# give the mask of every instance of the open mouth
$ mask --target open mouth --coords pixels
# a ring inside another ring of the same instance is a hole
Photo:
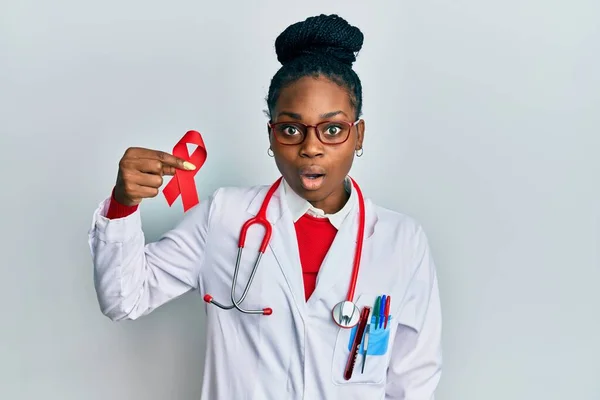
[[[317,190],[322,187],[326,179],[326,169],[318,165],[310,165],[299,169],[299,174],[300,180],[304,190],[313,191]]]
[[[300,175],[302,187],[306,190],[312,191],[317,190],[322,186],[325,180],[325,174],[309,173],[305,174]]]
[[[324,176],[324,174],[305,174],[302,176],[308,178],[306,179],[314,180],[320,178]]]

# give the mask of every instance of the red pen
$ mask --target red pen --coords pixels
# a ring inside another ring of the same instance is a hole
[[[391,299],[391,295],[386,298],[385,311],[385,316],[384,325],[384,329],[387,328],[387,323],[389,319],[389,315]]]
[[[368,319],[370,312],[370,307],[364,307],[361,312],[359,323],[356,331],[354,339],[348,358],[346,366],[344,373],[344,380],[350,380],[352,375],[359,349],[360,344],[361,344],[366,327],[368,323],[367,319]]]

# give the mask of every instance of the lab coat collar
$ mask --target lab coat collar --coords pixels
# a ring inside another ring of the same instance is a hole
[[[339,231],[344,221],[357,201],[357,194],[353,189],[349,178],[346,178],[344,183],[345,189],[351,195],[341,210],[333,214],[326,214],[324,211],[313,206],[307,201],[296,193],[285,180],[282,180],[283,192],[294,223],[298,221],[302,216],[308,213],[310,215],[321,218],[328,218],[332,225]]]

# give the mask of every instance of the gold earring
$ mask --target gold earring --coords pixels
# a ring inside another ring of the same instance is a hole
[[[274,154],[271,148],[268,148],[267,153],[270,157],[274,157]]]
[[[361,157],[362,156],[364,151],[362,147],[360,149],[356,150],[356,155],[357,157]]]

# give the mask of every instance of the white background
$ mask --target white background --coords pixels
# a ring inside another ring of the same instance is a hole
[[[364,31],[366,43],[355,66],[364,84],[365,152],[352,171],[366,194],[382,205],[412,215],[426,227],[438,266],[444,318],[444,372],[438,394],[439,400],[598,400],[600,396],[600,314],[599,105],[600,3],[596,1],[323,1],[59,1],[3,0],[0,4],[0,145],[4,174],[1,190],[0,293],[0,398],[62,400],[195,399],[199,396],[203,354],[203,303],[200,295],[186,295],[136,322],[112,323],[99,312],[94,293],[87,235],[94,207],[112,190],[119,160],[128,145],[170,150],[187,129],[201,130],[208,149],[208,161],[196,179],[201,200],[219,186],[271,183],[278,175],[272,159],[268,157],[264,110],[269,80],[278,68],[273,41],[287,25],[315,14],[337,12]],[[142,204],[144,230],[152,241],[183,216],[179,200],[171,209],[161,195]]]

